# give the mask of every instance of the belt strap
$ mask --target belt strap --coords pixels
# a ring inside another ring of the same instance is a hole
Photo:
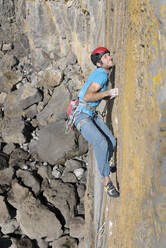
[[[79,105],[77,106],[81,106],[85,107],[90,111],[94,113],[96,111],[96,107],[93,107],[89,105],[89,104],[84,101],[80,99],[79,100]]]

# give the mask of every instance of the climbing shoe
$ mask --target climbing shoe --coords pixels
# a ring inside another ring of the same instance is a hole
[[[108,183],[104,188],[105,192],[111,197],[116,197],[114,198],[119,197],[120,194],[119,193],[116,189],[111,181],[109,182]]]
[[[110,171],[111,173],[115,173],[117,170],[115,163],[114,165],[111,165],[110,167]]]
[[[111,173],[115,173],[117,170],[116,163],[114,157],[112,156],[109,163],[110,163],[110,171]]]

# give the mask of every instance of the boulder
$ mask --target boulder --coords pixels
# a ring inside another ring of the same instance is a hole
[[[63,172],[64,168],[64,166],[59,165],[55,165],[52,170],[52,175],[53,177],[58,179],[59,178],[60,178]]]
[[[63,182],[68,183],[77,183],[77,179],[73,172],[64,172],[62,176],[61,175],[61,180],[62,178]]]
[[[88,143],[83,137],[82,135],[79,135],[78,140],[79,145],[78,156],[79,156],[83,155],[87,153],[89,148]]]
[[[40,185],[39,181],[35,178],[31,172],[23,170],[19,170],[16,172],[17,178],[21,178],[21,180],[24,184],[25,185],[32,189],[32,191],[36,194],[38,194],[40,190]]]
[[[70,70],[71,65],[68,69],[67,67],[68,70],[66,70],[67,78],[67,86],[72,96],[72,98],[76,98],[78,97],[78,93],[81,89],[83,84],[84,84],[84,79],[82,75],[72,69],[72,67]]]
[[[9,119],[8,118],[4,118],[2,121],[2,137],[4,142],[9,143],[14,143],[21,144],[25,142],[25,138],[23,134],[24,126],[24,121],[19,117],[15,118]]]
[[[19,165],[20,162],[24,162],[29,159],[30,154],[26,151],[24,151],[24,150],[20,148],[17,148],[11,153],[9,161],[9,165],[12,167],[16,166],[20,166]]]
[[[74,170],[81,168],[84,166],[83,162],[76,159],[70,159],[66,161],[65,164],[65,168],[64,172],[74,172]]]
[[[51,244],[52,248],[60,248],[64,247],[71,248],[75,248],[79,247],[77,245],[77,240],[69,236],[64,236],[57,240],[52,243]]]
[[[80,216],[84,216],[85,215],[85,211],[84,202],[82,198],[81,200],[77,206],[77,215]]]
[[[9,219],[4,223],[2,225],[2,229],[0,230],[4,233],[2,234],[9,234],[14,232],[18,227],[19,226],[16,220],[14,219]]]
[[[63,231],[62,231],[60,222],[52,211],[48,210],[48,208],[43,205],[30,194],[29,195],[22,203],[17,211],[17,213],[16,217],[17,221],[20,225],[21,231],[31,239],[40,239],[46,237],[47,237],[47,240],[52,241],[59,238],[62,235]]]
[[[7,95],[6,99],[5,97],[4,108],[4,112],[6,117],[13,118],[19,116],[24,115],[24,110],[36,103],[40,102],[42,100],[42,96],[39,90],[34,87],[29,83],[28,83],[24,85],[17,90]]]
[[[64,183],[59,180],[50,180],[50,185],[45,179],[42,184],[43,195],[46,197],[47,201],[57,208],[61,213],[64,219],[65,223],[65,227],[68,227],[70,219],[74,216],[74,211],[76,204],[75,190],[73,185]]]
[[[84,173],[84,169],[82,168],[83,164],[81,161],[73,159],[74,160],[70,159],[72,160],[67,160],[65,164],[65,168],[61,177],[61,179],[65,182],[69,182],[74,183],[78,182]],[[81,175],[80,173],[81,170]]]
[[[84,226],[85,222],[84,219],[78,216],[77,217],[73,217],[70,221],[69,227],[70,229],[70,236],[80,239],[84,237]]]
[[[43,110],[37,115],[37,119],[39,123],[41,126],[45,126],[49,123],[54,122],[59,119],[65,119],[66,115],[66,111],[69,103],[70,101],[70,95],[68,91],[64,86],[65,85],[60,85],[60,86],[55,88],[54,91],[54,92],[50,100]]]
[[[47,243],[45,239],[38,239],[37,242],[38,247],[41,248],[48,248],[49,246],[48,241]]]
[[[38,142],[36,139],[31,139],[30,143],[29,144],[29,150],[30,154],[37,154],[37,150]]]
[[[18,209],[23,202],[28,196],[29,194],[29,190],[26,188],[20,185],[17,181],[18,180],[13,180],[12,183],[12,187],[10,191],[8,193],[8,197],[7,199],[10,204],[15,208]]]
[[[6,153],[2,152],[0,152],[0,170],[2,170],[8,167],[8,155]]]
[[[38,169],[37,173],[44,179],[48,179],[48,180],[52,178],[51,170],[50,166],[40,166]]]
[[[84,184],[79,184],[77,187],[77,192],[80,199],[82,199],[84,197],[86,188]]]
[[[23,32],[17,31],[19,32],[15,33],[14,46],[14,50],[16,55],[17,53],[17,58],[20,60],[24,58],[30,54],[29,41],[27,35]],[[21,4],[20,2],[19,8],[20,12],[24,12],[25,13],[23,9],[21,7],[20,9],[21,5],[25,5],[23,3]],[[22,22],[20,21],[24,22],[21,20],[19,21]],[[20,26],[20,23],[18,25]]]
[[[12,179],[14,172],[13,168],[9,167],[9,168],[4,169],[0,171],[0,193],[4,193],[4,192],[9,190],[12,182]]]
[[[58,67],[59,68],[62,70],[63,70],[70,65],[73,65],[77,63],[77,58],[74,53],[70,50],[67,55],[62,57],[57,60],[56,59],[56,64]]]
[[[19,239],[12,238],[11,241],[12,239],[12,246],[9,247],[11,248],[32,248],[34,247],[33,243],[32,239],[31,241],[28,237],[22,237]]]
[[[2,51],[7,51],[12,50],[13,45],[11,44],[13,43],[4,43],[2,47]]]
[[[11,70],[11,69],[17,62],[16,58],[12,55],[0,53],[0,64],[1,72],[6,72]],[[7,91],[8,86],[7,86],[6,90],[4,86],[4,90],[3,88],[2,91],[8,93],[8,89]],[[0,80],[2,83],[1,79]],[[1,89],[1,85],[0,87]],[[1,75],[2,77],[2,74]]]
[[[42,78],[41,82],[40,80],[40,85],[41,85],[45,88],[54,87],[59,86],[63,78],[63,71],[59,69],[49,69],[49,68],[46,70],[41,74],[40,75]]]
[[[35,104],[31,106],[24,111],[25,113],[25,115],[26,117],[31,119],[35,117],[36,115],[37,117],[37,105]]]
[[[14,85],[15,86],[22,78],[22,77],[21,73],[9,70],[10,71],[6,71],[2,73],[0,73],[0,92],[10,93]]]
[[[9,155],[13,152],[15,148],[15,144],[11,143],[10,144],[6,144],[3,149],[3,152]]]
[[[51,123],[39,131],[39,139],[37,143],[37,151],[38,155],[42,160],[47,162],[51,164],[59,163],[64,161],[67,159],[71,158],[76,155],[77,150],[77,146],[75,142],[75,135],[73,131],[72,130],[69,134],[65,134],[65,124],[64,120],[59,120],[59,121]]]
[[[2,227],[3,224],[10,219],[10,217],[6,204],[4,200],[4,197],[2,196],[0,196],[0,226]]]
[[[2,92],[0,94],[0,104],[4,104],[5,99],[7,95],[6,93]]]
[[[74,172],[75,175],[78,180],[79,180],[83,177],[84,173],[84,169],[82,168],[78,168],[80,169],[75,169]]]

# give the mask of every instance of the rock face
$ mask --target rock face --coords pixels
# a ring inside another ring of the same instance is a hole
[[[61,161],[62,160],[72,157],[73,153],[76,148],[74,132],[70,132],[67,136],[65,133],[65,122],[63,121],[57,121],[56,123],[52,123],[41,129],[39,133],[39,140],[37,146],[37,150],[40,158],[44,161],[46,161],[50,163],[50,164],[54,164]]]
[[[66,90],[63,84],[62,86],[58,87],[58,89],[54,91],[54,92],[49,102],[45,108],[39,113],[37,117],[38,121],[41,126],[45,126],[49,123],[54,122],[58,119],[64,119],[66,115],[66,110],[68,106],[68,104],[70,100],[70,95],[67,89]]]
[[[24,127],[24,123],[21,118],[17,117],[19,118],[7,119],[9,118],[4,118],[2,122],[2,137],[4,141],[4,142],[9,143],[16,143],[21,144],[25,142],[25,138],[23,134]]]
[[[21,87],[17,90],[16,90],[12,93],[8,94],[5,100],[4,105],[4,112],[6,117],[11,118],[12,118],[23,115],[23,111],[29,107],[41,101],[42,99],[41,93],[37,90],[39,89],[34,88],[31,84],[27,83],[27,84]]]
[[[81,14],[82,18],[81,25],[89,18],[82,10],[79,2],[48,1],[17,1],[7,0],[0,2],[0,116],[0,171],[0,187],[1,201],[0,225],[1,229],[0,236],[0,246],[10,244],[12,248],[21,247],[38,247],[42,248],[67,246],[68,247],[78,247],[79,239],[71,236],[69,227],[71,219],[81,214],[84,218],[84,208],[83,197],[85,190],[86,164],[83,160],[88,150],[87,142],[75,130],[65,135],[65,127],[66,111],[71,98],[76,97],[84,81],[83,70],[80,65],[78,57],[72,47],[73,27],[75,30],[74,18]],[[77,165],[74,160],[76,156],[78,160]],[[62,17],[63,13],[66,17],[65,21]],[[76,173],[75,168],[82,172]]]
[[[141,1],[111,0],[60,0],[56,1],[24,0],[6,0],[0,2],[0,183],[0,243],[13,247],[43,248],[54,247],[82,248],[95,246],[97,232],[104,226],[106,232],[99,238],[100,247],[122,248],[145,247],[165,247],[166,239],[166,217],[165,212],[166,198],[165,168],[166,158],[165,154],[166,110],[166,74],[165,70],[166,52],[166,18],[165,14],[166,4],[162,1],[145,0]],[[78,132],[73,131],[66,135],[64,131],[65,127],[66,109],[71,99],[76,97],[90,71],[94,68],[90,62],[89,53],[97,46],[106,46],[110,49],[114,56],[115,67],[110,76],[112,85],[119,88],[119,96],[108,109],[107,123],[110,128],[113,124],[114,133],[118,141],[117,151],[115,158],[118,172],[111,177],[120,190],[120,198],[112,201],[99,193],[99,178],[96,172],[96,164],[91,148],[89,154],[87,179],[87,159],[88,145]],[[103,206],[99,206],[103,196]]]
[[[64,218],[63,224],[65,227],[69,227],[69,223],[70,219],[74,216],[74,211],[76,204],[75,190],[72,184],[65,184],[59,181],[60,180],[54,181],[56,180],[52,181],[51,182],[49,186],[47,182],[43,183],[42,187],[43,191],[43,195],[46,197],[47,201],[53,205],[56,208],[60,210]]]
[[[165,155],[166,146],[165,139],[165,124],[166,83],[165,79],[166,43],[166,17],[165,12],[166,6],[163,1],[115,1],[107,1],[107,14],[109,11],[109,16],[107,19],[107,25],[111,25],[112,28],[107,29],[107,41],[106,45],[111,45],[115,55],[116,68],[114,78],[114,85],[120,89],[119,96],[114,102],[113,114],[112,116],[114,131],[118,141],[117,154],[117,172],[116,176],[111,176],[115,183],[120,189],[120,198],[116,200],[109,200],[104,198],[102,217],[104,219],[100,225],[100,227],[105,223],[108,237],[104,236],[100,239],[102,248],[106,243],[108,247],[122,247],[126,248],[131,247],[165,247],[166,241],[166,219],[165,211],[166,201],[165,194],[166,190],[163,178],[165,174],[164,164],[166,164]],[[113,30],[113,33],[109,32],[108,30]],[[108,122],[110,123],[109,115]]]
[[[61,225],[53,212],[49,211],[46,207],[42,206],[34,197],[30,196],[25,199],[25,200],[18,209],[16,219],[17,217],[17,221],[20,225],[20,227],[25,234],[32,239],[40,239],[46,237],[47,237],[48,241],[51,241],[57,239],[61,236],[63,232],[61,229]],[[54,226],[56,228],[51,228]],[[52,225],[49,224],[52,223]]]
[[[1,195],[0,200],[1,205],[0,203],[1,209],[0,219],[0,223],[1,227],[9,218],[10,220],[10,216],[6,205],[4,201],[4,199]]]

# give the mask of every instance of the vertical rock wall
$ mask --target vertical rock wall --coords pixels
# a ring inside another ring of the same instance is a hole
[[[33,57],[33,61],[38,70],[42,67],[46,57],[54,56],[52,55],[55,54],[59,56],[63,56],[69,53],[71,49],[76,54],[78,61],[82,68],[84,75],[87,75],[92,67],[89,57],[90,51],[98,44],[103,44],[105,37],[105,6],[104,1],[77,1],[44,1],[46,0],[24,1],[20,0],[17,6],[23,6],[25,10],[25,16],[22,18],[25,26],[25,32],[28,38]]]
[[[117,162],[118,166],[117,179],[119,183],[121,195],[119,199],[111,200],[109,206],[109,215],[107,235],[108,241],[108,247],[122,247],[126,248],[139,247],[165,247],[166,243],[166,216],[165,211],[166,205],[165,170],[166,160],[165,153],[166,149],[165,136],[166,124],[165,120],[166,96],[166,27],[166,4],[162,1],[136,1],[121,1],[115,4],[115,9],[116,13],[113,25],[113,32],[108,39],[111,43],[113,38],[116,44],[115,48],[117,65],[120,59],[121,67],[117,66],[118,68],[115,75],[115,84],[120,90],[120,94],[118,100],[116,100],[113,114],[114,130],[118,140],[118,158]],[[119,28],[119,24],[123,25],[122,20],[126,22],[125,30]]]

